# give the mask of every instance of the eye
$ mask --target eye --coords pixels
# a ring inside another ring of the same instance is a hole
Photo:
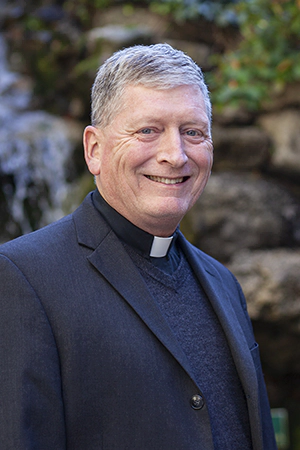
[[[151,134],[153,130],[149,128],[145,128],[141,130],[138,132],[145,135],[147,135]]]
[[[139,138],[140,139],[144,141],[150,141],[155,140],[158,135],[158,131],[156,128],[150,127],[146,127],[141,129],[136,133]]]
[[[184,133],[187,133],[185,134],[192,137],[196,136],[200,136],[201,134],[200,135],[199,131],[193,130],[188,130]]]
[[[180,131],[182,135],[186,141],[187,142],[193,145],[197,145],[203,143],[207,138],[205,130],[204,130],[201,127],[197,128],[184,128]]]

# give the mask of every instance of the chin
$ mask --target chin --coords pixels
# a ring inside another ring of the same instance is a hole
[[[160,220],[165,222],[170,221],[170,223],[176,223],[176,227],[181,220],[187,211],[187,208],[172,208],[170,204],[168,206],[164,205],[156,208],[154,210],[148,211],[149,216],[151,216],[157,220],[158,221]]]

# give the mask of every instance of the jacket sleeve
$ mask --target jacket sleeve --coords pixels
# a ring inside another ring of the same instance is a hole
[[[59,358],[53,334],[46,314],[35,292],[22,273],[7,257],[0,255],[0,448],[4,450],[21,450],[26,449],[61,450],[66,449],[63,404],[61,386]]]

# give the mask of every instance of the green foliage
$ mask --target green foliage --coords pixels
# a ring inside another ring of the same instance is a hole
[[[151,10],[164,15],[169,14],[178,21],[195,20],[200,17],[213,21],[219,26],[236,25],[240,28],[241,39],[234,50],[228,51],[221,55],[216,55],[211,59],[215,69],[212,74],[206,74],[215,107],[221,110],[223,106],[237,107],[241,106],[248,110],[257,110],[263,107],[267,100],[284,91],[286,84],[300,81],[300,0],[191,0],[165,0],[159,1],[150,1]]]
[[[80,23],[81,25],[85,25],[89,27],[94,14],[97,9],[101,10],[109,6],[113,3],[113,0],[64,0],[63,5],[64,9],[68,14],[73,16],[76,22]]]
[[[208,76],[213,102],[220,110],[224,106],[236,107],[241,106],[249,110],[257,110],[263,107],[266,101],[283,91],[286,85],[300,80],[300,60],[299,56],[300,48],[300,0],[295,0],[250,0],[241,2],[230,8],[238,15],[242,39],[236,49],[214,57],[215,70],[212,76]]]
[[[85,32],[91,28],[95,14],[110,5],[114,0],[63,0],[58,7],[50,2],[46,5],[44,0],[37,0],[37,5],[28,5],[24,9],[23,14],[17,25],[18,29],[17,39],[13,39],[10,43],[12,53],[19,53],[22,61],[22,70],[31,76],[34,81],[33,87],[34,91],[33,101],[34,107],[45,108],[54,114],[67,115],[72,114],[72,101],[75,96],[77,104],[80,99],[83,118],[87,116],[90,107],[89,100],[86,95],[90,88],[94,74],[99,64],[99,56],[90,54],[87,44]]]
[[[150,9],[155,12],[164,15],[171,14],[176,20],[181,22],[185,20],[195,19],[201,16],[208,20],[213,21],[221,25],[236,23],[236,16],[234,12],[225,8],[226,5],[232,5],[240,0],[165,0],[157,1],[155,0],[150,2]]]
[[[262,108],[267,100],[284,91],[286,84],[300,81],[300,0],[133,0],[129,1],[109,0],[63,0],[60,5],[64,13],[63,26],[54,20],[50,21],[36,14],[28,7],[27,12],[23,19],[23,36],[19,44],[27,51],[21,50],[26,56],[24,62],[27,72],[33,75],[36,81],[35,92],[39,98],[45,98],[45,104],[61,107],[67,109],[74,90],[78,91],[78,86],[87,86],[89,73],[94,72],[99,62],[96,56],[90,54],[84,41],[85,32],[92,27],[95,14],[104,9],[118,4],[122,5],[124,14],[131,14],[136,6],[144,6],[160,14],[167,15],[173,20],[179,21],[196,20],[201,17],[214,22],[220,26],[234,25],[240,29],[241,38],[235,49],[213,57],[212,62],[214,69],[207,77],[214,105],[218,110],[225,106],[240,107],[253,111]],[[61,102],[54,101],[54,93],[59,93]],[[22,45],[25,38],[26,46]],[[36,0],[42,4],[43,0]]]

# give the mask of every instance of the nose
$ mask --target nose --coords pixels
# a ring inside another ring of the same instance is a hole
[[[166,132],[166,131],[162,134],[157,151],[157,161],[160,163],[169,163],[172,167],[179,168],[184,166],[188,159],[188,158],[185,152],[184,143],[181,135],[179,130],[171,130],[173,131]]]

